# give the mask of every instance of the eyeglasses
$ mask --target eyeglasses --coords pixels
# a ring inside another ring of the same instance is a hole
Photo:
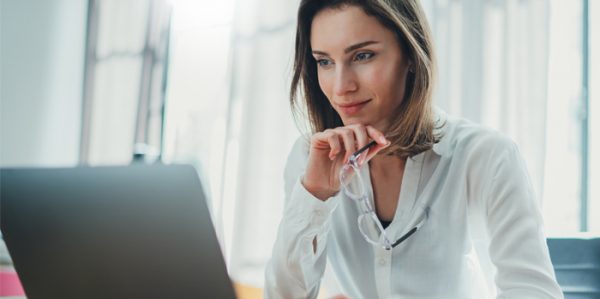
[[[425,208],[423,215],[420,220],[415,226],[396,241],[392,242],[379,220],[367,195],[364,186],[364,182],[360,174],[358,162],[360,155],[372,146],[377,143],[374,140],[351,155],[348,162],[340,170],[339,176],[341,187],[346,195],[352,199],[358,201],[361,212],[358,218],[358,226],[361,233],[366,241],[376,246],[380,246],[389,251],[404,241],[420,229],[428,217],[429,213],[429,208]]]

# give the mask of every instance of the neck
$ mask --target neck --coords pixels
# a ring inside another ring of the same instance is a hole
[[[377,155],[369,161],[369,166],[371,170],[377,170],[375,171],[383,170],[381,171],[400,169],[404,169],[405,164],[406,162],[406,158],[400,158],[396,156],[381,155]]]

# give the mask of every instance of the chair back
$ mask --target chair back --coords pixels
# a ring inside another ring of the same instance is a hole
[[[565,299],[596,299],[600,298],[600,237],[584,236],[578,237],[547,238],[547,242],[551,259],[553,264],[558,282],[564,293]]]

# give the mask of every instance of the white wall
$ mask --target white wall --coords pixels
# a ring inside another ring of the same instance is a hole
[[[81,105],[87,10],[87,0],[0,0],[0,166],[63,166],[76,164],[78,160],[81,118]]]

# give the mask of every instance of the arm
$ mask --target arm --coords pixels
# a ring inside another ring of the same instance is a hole
[[[331,198],[325,201],[321,201],[308,192],[301,182],[301,178],[306,164],[308,148],[303,139],[299,139],[296,143],[288,158],[284,174],[285,184],[285,206],[276,241],[274,245],[271,258],[267,266],[265,281],[265,298],[316,298],[325,268],[326,262],[325,244],[330,225],[328,221],[336,205],[335,199]]]
[[[544,233],[541,211],[529,179],[525,164],[515,144],[511,141],[504,140],[496,145],[501,149],[491,164],[492,173],[489,182],[487,201],[487,224],[490,236],[490,246],[489,250],[491,259],[497,268],[497,274],[495,279],[498,290],[498,298],[564,298],[557,283],[551,262]]]
[[[359,159],[359,164],[365,163],[391,144],[385,137],[383,133],[372,127],[359,124],[355,124],[344,127],[340,127],[313,134],[308,142],[301,138],[295,144],[288,158],[285,171],[285,187],[286,199],[283,216],[273,250],[271,259],[267,266],[265,281],[265,298],[315,298],[318,292],[320,282],[324,272],[326,263],[325,247],[330,226],[330,218],[337,204],[335,196],[340,191],[339,172],[342,166],[354,152],[368,144],[372,140],[376,141],[375,145],[369,148],[368,152]]]

